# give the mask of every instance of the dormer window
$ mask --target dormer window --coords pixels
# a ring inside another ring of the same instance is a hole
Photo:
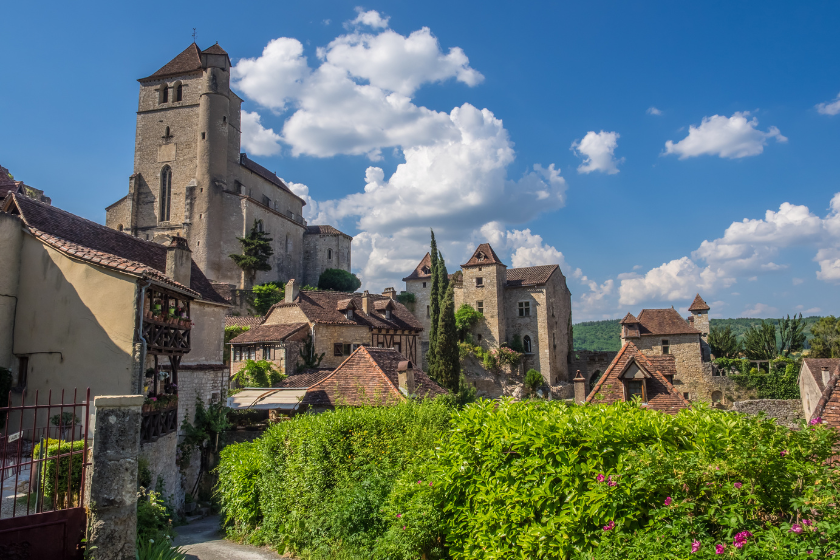
[[[643,402],[647,402],[645,391],[644,379],[630,379],[632,380],[625,380],[626,400],[630,401],[637,397]]]
[[[353,309],[347,309],[345,313],[345,315],[346,319],[351,320],[353,320],[354,316]]]
[[[392,317],[392,313],[390,309],[386,309],[385,312],[385,318],[390,320]]]

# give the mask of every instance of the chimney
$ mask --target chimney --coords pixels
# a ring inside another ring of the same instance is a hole
[[[285,303],[293,303],[297,298],[299,294],[299,288],[296,284],[295,279],[290,279],[287,283],[285,289]]]
[[[823,366],[822,369],[821,373],[822,375],[823,385],[827,387],[829,384],[829,380],[830,382],[831,375],[827,366]]]
[[[586,379],[582,375],[579,369],[574,379],[574,399],[576,404],[582,404],[586,401],[587,393],[586,385],[587,383]]]
[[[413,396],[416,392],[415,380],[414,375],[412,361],[401,361],[398,365],[398,377],[399,389],[405,396]]]
[[[397,294],[395,288],[391,287],[388,287],[383,291],[382,295],[391,299],[392,300],[396,300]]]
[[[191,260],[191,251],[185,238],[178,236],[173,236],[167,248],[166,261],[166,276],[187,287],[190,287],[192,258]]]
[[[371,297],[368,290],[364,290],[362,297],[362,306],[363,312],[368,316],[370,312],[369,310],[371,301]]]

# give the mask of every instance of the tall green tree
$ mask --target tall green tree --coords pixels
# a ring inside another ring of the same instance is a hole
[[[440,332],[441,324],[443,317],[443,302],[448,284],[448,275],[442,254],[438,252],[435,262],[435,267],[432,272],[433,278],[433,294],[435,291],[435,284],[437,288],[437,298],[433,295],[430,304],[430,308],[433,304],[437,310],[436,328],[430,334],[430,350],[431,358],[428,362],[428,372],[433,379],[443,386],[444,384],[439,377],[441,375],[441,362],[443,354],[446,350],[439,347],[443,339]],[[432,348],[431,339],[432,333],[434,336],[434,345]],[[453,321],[454,319],[454,309],[453,311]],[[434,354],[431,353],[434,348]]]
[[[811,327],[810,353],[808,357],[819,358],[840,358],[840,320],[832,316],[828,316],[822,318]]]
[[[239,267],[245,272],[248,282],[252,284],[255,279],[257,271],[270,271],[272,268],[269,263],[269,259],[273,254],[273,250],[270,243],[273,240],[262,229],[262,220],[255,220],[250,232],[245,237],[237,238],[241,245],[242,249],[242,253],[229,255]]]
[[[776,341],[776,328],[772,321],[762,321],[758,325],[754,325],[748,328],[744,335],[743,344],[745,354],[747,358],[755,360],[769,360],[775,358],[777,354]]]
[[[430,374],[437,360],[437,352],[436,348],[437,340],[437,330],[439,319],[439,304],[441,292],[437,277],[438,255],[438,251],[433,230],[431,230],[431,244],[430,251],[431,265],[430,269],[431,279],[431,283],[429,307],[430,326],[429,333],[429,347],[426,357],[426,369]]]
[[[248,303],[251,307],[254,313],[260,316],[265,315],[273,305],[283,300],[285,293],[285,284],[272,281],[254,286],[251,294],[247,299]]]
[[[436,365],[435,377],[439,384],[453,393],[458,393],[460,380],[460,363],[458,341],[458,330],[456,325],[454,295],[454,288],[453,284],[448,284],[440,306],[440,315],[439,326],[437,330],[437,347],[438,357]]]
[[[779,319],[779,332],[780,336],[779,353],[787,358],[792,352],[800,352],[804,347],[806,336],[804,332],[805,326],[801,312],[797,318],[796,314],[792,319],[789,315],[783,319]]]
[[[717,358],[737,358],[741,350],[741,345],[736,336],[733,332],[731,326],[727,325],[725,328],[715,327],[711,327],[708,337],[708,342],[713,355]]]
[[[318,290],[328,290],[344,292],[355,292],[361,285],[361,281],[356,275],[341,269],[330,268],[325,270],[319,277],[318,286]]]

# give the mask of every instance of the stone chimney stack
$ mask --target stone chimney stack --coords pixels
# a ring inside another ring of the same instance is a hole
[[[407,396],[413,396],[416,392],[415,379],[413,369],[413,365],[411,361],[401,361],[398,365],[398,378],[399,388],[402,393]]]
[[[178,236],[173,236],[167,248],[166,263],[166,268],[165,272],[168,277],[185,286],[190,288],[192,262],[191,251],[185,238]]]
[[[397,294],[395,288],[391,287],[387,287],[383,292],[382,295],[389,298],[393,300],[396,300]]]
[[[296,284],[295,279],[290,279],[286,285],[285,292],[285,296],[284,303],[293,303],[297,298],[299,294],[299,288]]]
[[[371,299],[372,299],[369,293],[369,291],[365,290],[362,296],[362,308],[365,315],[370,315]]]
[[[580,370],[577,370],[577,373],[574,379],[574,398],[576,404],[583,404],[586,400],[587,394],[587,390],[586,386],[587,382],[585,378],[581,374]]]
[[[831,375],[829,371],[829,367],[823,366],[821,370],[821,373],[824,386],[828,387],[831,376]]]

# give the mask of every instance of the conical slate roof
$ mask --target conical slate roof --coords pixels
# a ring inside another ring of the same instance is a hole
[[[707,304],[701,297],[698,292],[693,302],[689,308],[689,311],[707,311],[711,309]]]
[[[467,263],[462,265],[462,267],[476,266],[498,264],[506,267],[495,253],[489,243],[484,243],[479,245],[473,255]]]

